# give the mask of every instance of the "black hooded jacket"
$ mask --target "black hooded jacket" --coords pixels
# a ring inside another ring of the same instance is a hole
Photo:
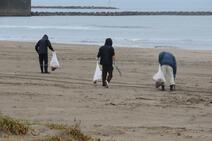
[[[113,57],[115,54],[114,48],[112,46],[112,39],[108,38],[109,39],[106,39],[105,45],[99,48],[99,53],[98,51],[97,57],[100,58],[100,64],[103,65],[112,66],[113,62]]]
[[[35,47],[35,51],[36,50],[38,54],[48,54],[48,46],[50,50],[54,51],[54,50],[51,45],[50,40],[49,42],[48,37],[49,36],[45,35],[41,38],[43,39],[40,39],[37,43]]]

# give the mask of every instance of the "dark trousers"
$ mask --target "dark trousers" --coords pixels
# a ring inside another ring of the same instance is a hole
[[[106,82],[106,79],[109,83],[110,82],[113,76],[113,66],[111,65],[102,65],[102,85],[105,86],[106,84],[105,80]]]
[[[43,73],[43,70],[45,70],[45,72],[48,72],[48,54],[39,54],[39,60],[41,72]]]

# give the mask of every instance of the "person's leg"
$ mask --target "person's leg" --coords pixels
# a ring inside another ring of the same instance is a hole
[[[173,68],[169,66],[168,66],[167,70],[170,80],[169,78],[170,89],[171,91],[175,89],[175,82],[173,72]]]
[[[167,76],[167,65],[162,65],[161,68],[162,71],[167,82],[168,77]],[[165,90],[165,81],[162,86],[161,84],[162,90]]]
[[[107,78],[108,84],[110,82],[113,76],[113,66],[109,66],[108,68],[108,72],[109,74]]]
[[[107,75],[107,67],[104,65],[102,65],[102,86],[106,86],[106,83],[105,83]]]
[[[45,73],[48,73],[48,54],[44,54],[44,65]]]
[[[43,54],[39,54],[39,61],[41,73],[43,73],[43,61],[44,59]]]

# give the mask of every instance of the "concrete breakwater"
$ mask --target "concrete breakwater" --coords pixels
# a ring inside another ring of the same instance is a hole
[[[0,0],[0,16],[30,16],[31,14],[31,0]]]
[[[31,12],[31,16],[131,16],[142,15],[146,16],[157,15],[171,15],[188,16],[199,16],[197,15],[204,16],[212,16],[212,12],[208,11],[187,12],[187,11],[172,12],[168,11],[156,12],[149,12],[131,11],[125,11],[121,12]]]

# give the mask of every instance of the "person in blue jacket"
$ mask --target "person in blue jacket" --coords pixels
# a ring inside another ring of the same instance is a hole
[[[176,90],[175,89],[175,81],[177,69],[177,66],[175,57],[172,53],[168,52],[161,52],[159,55],[159,63],[161,66],[162,71],[166,79],[166,81],[169,85],[170,87],[170,91]],[[162,90],[165,90],[165,84],[162,85]]]

